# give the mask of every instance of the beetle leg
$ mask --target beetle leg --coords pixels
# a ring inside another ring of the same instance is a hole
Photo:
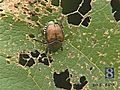
[[[51,52],[47,46],[45,53],[48,54],[46,53],[51,54]]]
[[[64,28],[62,24],[60,25],[62,29]]]
[[[42,43],[42,41],[37,39],[32,39],[38,42]]]
[[[44,36],[47,28],[47,27],[48,26],[45,26],[42,31],[42,33]]]
[[[44,44],[47,44],[47,41],[46,40],[42,40],[43,45]]]
[[[45,54],[47,54],[49,50],[48,47],[47,47],[45,51]]]
[[[63,51],[63,47],[61,45],[61,51]]]
[[[52,53],[49,49],[49,54],[51,54]]]

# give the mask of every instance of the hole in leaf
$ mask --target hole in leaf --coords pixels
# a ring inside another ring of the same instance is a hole
[[[68,14],[73,12],[77,10],[79,6],[79,4],[83,1],[81,0],[61,0],[62,13],[64,14]]]
[[[1,18],[2,17],[6,15],[4,13],[0,13]]]
[[[90,5],[91,1],[92,0],[84,0],[84,2],[83,2],[81,7],[80,7],[78,11],[83,15],[84,15],[90,11],[91,9],[91,3]]]
[[[31,20],[34,21],[38,21],[39,17],[37,16],[31,16]]]
[[[3,11],[3,9],[0,9],[0,11]]]
[[[6,63],[9,64],[10,64],[10,61],[7,60]]]
[[[30,66],[29,67],[33,66],[34,63],[35,65],[35,62],[33,58],[30,58],[27,63],[26,66]]]
[[[92,68],[94,67],[90,67],[90,70],[94,69]]]
[[[44,65],[48,65],[49,67],[49,62],[47,58],[44,58],[43,61]]]
[[[83,17],[78,13],[79,12],[72,14],[68,15],[68,22],[69,24],[78,25],[81,23]]]
[[[64,89],[71,90],[72,85],[71,85],[69,76],[69,72],[67,68],[64,72],[60,72],[60,74],[57,74],[55,71],[53,76],[55,85],[57,88],[63,88]]]
[[[120,0],[111,0],[111,4],[110,2],[112,9],[112,13],[114,13],[116,11],[120,11]]]
[[[0,0],[0,4],[1,3],[5,0]]]
[[[33,58],[30,58],[28,54],[24,53],[20,53],[19,56],[19,64],[21,64],[23,66],[28,66],[31,67],[34,63],[35,65],[35,62]]]
[[[39,12],[39,8],[35,8],[35,11],[38,12]]]
[[[45,1],[44,3],[42,0],[41,5],[46,6]]]
[[[119,21],[120,19],[120,11],[116,11],[114,14],[114,17],[116,21]]]
[[[111,0],[111,4],[110,2],[112,9],[112,13],[114,13],[114,17],[116,21],[119,21],[120,19],[120,0]]]
[[[51,4],[55,6],[59,6],[59,0],[52,0],[51,3]]]
[[[30,39],[31,38],[35,38],[36,37],[32,34],[29,34]]]
[[[75,84],[74,83],[73,88],[77,90],[83,89],[83,87],[89,82],[87,81],[83,82],[85,83],[79,84]]]
[[[84,77],[83,75],[80,79],[80,83],[84,83],[84,82],[86,79],[85,75]]]
[[[53,62],[53,61],[52,57],[48,56],[48,58],[45,53],[42,53],[38,60],[40,62],[38,63],[43,63],[43,64],[48,66],[51,65],[49,64]]]
[[[18,8],[21,3],[19,2],[13,5],[15,6],[13,7]]]
[[[44,53],[41,54],[42,59],[43,57],[47,57],[48,56]]]
[[[23,67],[27,62],[28,61],[24,59],[24,55],[26,58],[27,55],[20,54],[19,57],[19,65],[20,63]]]
[[[24,54],[20,54],[20,57],[26,59],[30,58],[28,54],[22,53]]]
[[[44,0],[47,2],[48,2],[48,0]]]
[[[90,21],[90,18],[92,17],[86,17],[82,23],[83,26],[87,27],[89,25]]]
[[[50,12],[51,13],[52,13],[52,9],[50,8],[46,8],[46,10]]]
[[[37,50],[33,51],[35,52],[31,52],[31,56],[37,58],[40,54],[41,53]]]
[[[50,63],[54,62],[53,61],[52,57],[49,56],[48,58]]]
[[[41,57],[38,59],[39,63],[43,63],[45,65],[49,66],[49,62],[47,58],[41,58]]]
[[[8,56],[5,58],[9,58],[7,59],[12,58],[12,56]]]
[[[80,77],[80,83],[76,84],[73,84],[73,88],[77,90],[79,90],[83,88],[88,82],[87,80],[86,82],[86,78],[87,77],[84,76]]]

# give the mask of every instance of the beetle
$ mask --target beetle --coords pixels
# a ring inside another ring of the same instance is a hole
[[[57,50],[61,48],[62,51],[63,49],[62,44],[64,40],[64,36],[63,29],[61,25],[52,21],[51,21],[49,22],[48,23],[48,24],[44,31],[44,33],[47,45],[46,52],[47,53],[48,52],[52,53],[50,52],[54,52],[59,51]]]

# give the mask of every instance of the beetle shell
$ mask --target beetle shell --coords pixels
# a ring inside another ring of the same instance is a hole
[[[62,47],[62,43],[64,40],[64,34],[61,26],[60,25],[53,22],[49,22],[49,23],[46,29],[45,34],[48,46],[48,50],[51,51],[55,52],[56,51],[60,48]]]

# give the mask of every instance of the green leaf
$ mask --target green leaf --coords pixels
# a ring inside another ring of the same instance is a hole
[[[16,21],[15,16],[7,13],[5,17],[1,17],[0,24],[0,90],[55,90],[60,90],[54,85],[53,74],[55,72],[61,72],[68,68],[69,72],[73,75],[70,77],[72,85],[73,84],[79,82],[79,77],[83,75],[86,76],[88,83],[85,88],[87,88],[87,90],[118,90],[118,77],[119,68],[118,70],[120,59],[120,29],[119,31],[120,26],[119,22],[117,23],[113,18],[111,9],[110,2],[103,0],[96,0],[96,1],[92,3],[92,10],[93,11],[89,12],[89,15],[92,19],[90,24],[87,28],[80,26],[79,27],[71,26],[67,23],[66,22],[66,17],[63,22],[63,23],[65,38],[65,40],[63,44],[63,51],[59,51],[55,53],[52,53],[53,61],[49,67],[35,60],[36,64],[31,67],[25,67],[21,66],[18,62],[19,58],[18,57],[20,52],[24,51],[26,52],[30,52],[35,50],[39,50],[40,52],[44,52],[46,47],[47,46],[43,44],[35,41],[30,38],[29,39],[29,34],[33,34],[37,39],[38,40],[42,40],[43,38],[42,33],[41,33],[43,28],[47,23],[48,22],[52,20],[57,20],[60,16],[61,12],[54,13],[50,13],[44,14],[39,16],[38,20],[41,25],[42,26],[38,26],[34,25],[33,26],[29,25],[26,21],[21,19]],[[105,68],[107,68],[108,67],[114,67],[115,71],[115,78],[113,79],[105,79]],[[93,87],[93,84],[99,84],[101,83],[105,85],[106,84],[112,84],[114,83],[116,85],[104,86],[97,86]],[[90,70],[91,66],[94,69]],[[36,18],[35,17],[35,22],[37,22]],[[9,59],[8,56],[12,56]]]

